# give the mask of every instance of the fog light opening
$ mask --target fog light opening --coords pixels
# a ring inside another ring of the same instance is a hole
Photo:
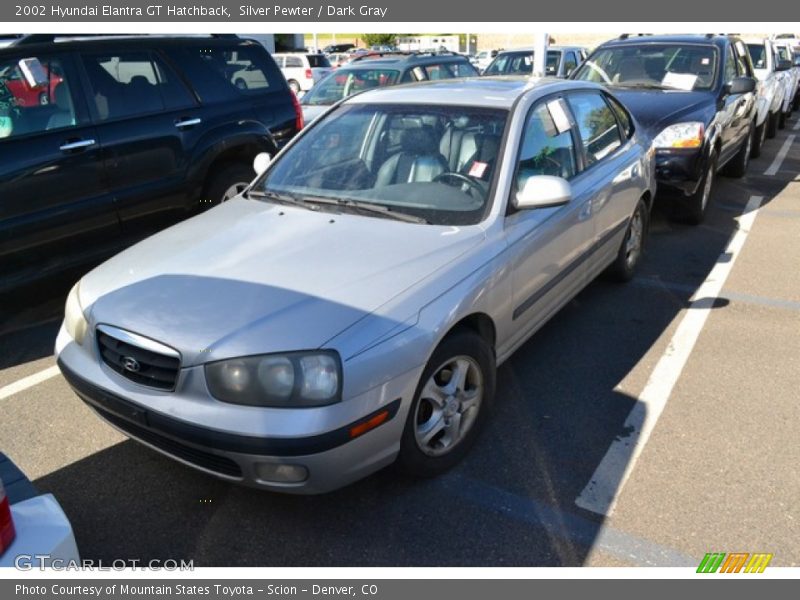
[[[307,467],[302,465],[290,464],[264,463],[258,463],[256,466],[256,473],[259,479],[269,482],[280,483],[300,483],[308,479],[309,473]]]

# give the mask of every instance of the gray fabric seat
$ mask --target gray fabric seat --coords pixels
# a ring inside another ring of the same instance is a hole
[[[56,129],[75,125],[74,113],[72,106],[72,102],[68,87],[65,82],[61,82],[55,87],[54,94],[54,103],[58,109],[49,118],[46,127],[47,130]]]

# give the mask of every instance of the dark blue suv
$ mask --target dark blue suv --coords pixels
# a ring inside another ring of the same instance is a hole
[[[253,178],[252,160],[259,152],[275,153],[303,127],[299,104],[268,52],[259,43],[230,36],[160,37],[132,36],[68,38],[40,35],[25,36],[0,49],[0,291],[79,265],[91,264],[152,233],[233,195]]]
[[[747,45],[732,35],[696,35],[626,36],[601,44],[570,77],[606,84],[626,106],[650,136],[656,153],[657,177],[660,191],[673,192],[676,215],[692,224],[700,223],[705,215],[715,173],[722,168],[729,176],[740,177],[745,174],[750,157],[757,156],[760,150],[756,129],[755,77]]]

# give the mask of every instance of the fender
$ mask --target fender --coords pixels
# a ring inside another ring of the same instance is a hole
[[[253,146],[258,149],[256,153],[264,151],[274,156],[278,149],[276,144],[270,132],[261,122],[254,120],[245,120],[236,122],[237,131],[231,134],[232,123],[223,123],[204,132],[193,149],[186,179],[191,182],[193,188],[199,189],[205,180],[210,166],[221,155],[232,150]]]

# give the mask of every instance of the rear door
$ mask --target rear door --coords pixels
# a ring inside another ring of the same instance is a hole
[[[0,270],[5,284],[13,284],[15,278],[35,275],[95,256],[115,243],[119,233],[119,225],[113,202],[106,185],[101,157],[102,148],[97,131],[90,121],[74,57],[65,53],[29,55],[21,52],[17,55],[5,54],[0,60]]]
[[[600,91],[583,91],[568,93],[567,98],[579,134],[584,170],[576,177],[574,188],[585,189],[591,198],[588,202],[594,229],[592,246],[587,255],[587,276],[592,277],[618,249],[629,218],[638,200],[636,181],[640,175],[638,161],[634,155],[626,151],[631,131],[628,122],[628,132],[623,136],[616,112],[612,109],[606,96]]]
[[[81,52],[80,56],[90,97],[89,108],[96,125],[104,165],[121,220],[123,234],[135,237],[141,237],[159,230],[186,215],[190,204],[186,175],[190,159],[189,149],[193,146],[201,128],[202,118],[195,98],[161,56],[149,49],[113,49],[107,52]]]

